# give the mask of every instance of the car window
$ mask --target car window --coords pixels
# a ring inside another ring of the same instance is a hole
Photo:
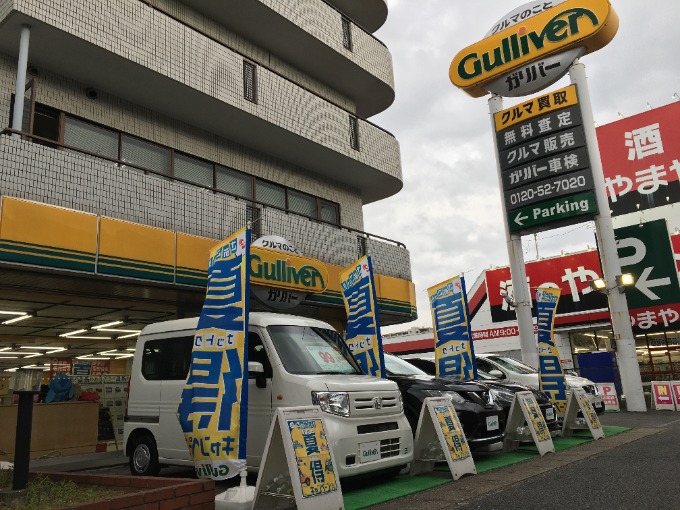
[[[397,357],[385,353],[384,356],[386,372],[390,375],[428,375],[426,372]]]
[[[517,373],[522,374],[533,374],[538,373],[536,369],[516,359],[507,357],[495,356],[492,360],[499,365],[507,370]]]
[[[478,371],[481,370],[488,373],[489,372],[494,369],[498,369],[496,367],[484,358],[476,358],[476,363]]]
[[[286,371],[292,374],[361,374],[361,372],[355,360],[349,355],[342,339],[336,332],[332,330],[302,326],[268,326],[268,329],[273,344]]]
[[[501,379],[492,375],[491,375],[483,370],[480,370],[478,365],[477,371],[477,375],[479,380],[498,381]]]

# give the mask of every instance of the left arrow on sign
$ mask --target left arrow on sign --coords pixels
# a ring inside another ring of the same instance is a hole
[[[514,218],[514,222],[518,225],[521,226],[525,225],[523,223],[523,221],[529,218],[528,216],[523,216],[521,212],[517,214],[518,215]]]
[[[661,286],[670,285],[671,283],[671,278],[667,277],[652,279],[648,279],[655,266],[650,267],[646,267],[635,284],[636,288],[651,300],[660,300],[659,296],[650,290],[650,288]]]

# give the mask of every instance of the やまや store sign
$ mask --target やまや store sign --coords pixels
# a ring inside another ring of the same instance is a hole
[[[597,128],[597,133],[607,193],[613,216],[680,202],[680,109],[680,101],[605,125]]]

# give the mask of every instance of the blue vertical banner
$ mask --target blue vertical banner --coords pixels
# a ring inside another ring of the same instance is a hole
[[[193,459],[198,477],[221,480],[233,477],[246,469],[247,393],[249,286],[250,230],[242,229],[211,250],[208,268],[208,282],[206,296],[194,338],[189,374],[182,392],[177,414],[190,453]]]
[[[345,342],[364,373],[382,378],[386,377],[379,321],[377,313],[377,300],[374,283],[372,265],[370,256],[364,256],[340,274],[340,279],[344,303],[348,318]]]
[[[564,416],[567,404],[567,386],[564,372],[562,368],[558,351],[554,341],[554,325],[555,315],[561,291],[557,288],[543,287],[537,289],[536,295],[537,331],[537,348],[539,364],[539,390],[548,395],[556,408],[558,416]]]
[[[436,371],[436,377],[443,377],[462,381],[476,379],[477,374],[464,278],[460,275],[432,287],[428,288],[428,296],[432,315],[435,345],[434,346]]]

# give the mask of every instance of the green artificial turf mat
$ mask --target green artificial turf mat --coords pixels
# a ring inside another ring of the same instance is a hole
[[[403,475],[382,483],[376,481],[373,485],[357,488],[350,487],[343,494],[346,510],[358,510],[387,501],[422,491],[444,484],[452,482],[451,478],[437,478],[424,475],[413,477]],[[538,457],[535,445],[527,444],[514,452],[504,452],[500,451],[475,454],[475,466],[478,474],[518,463]],[[552,438],[557,452],[594,441],[589,431],[584,430],[576,432],[574,436]],[[603,426],[605,437],[610,437],[630,430],[630,428],[614,426]],[[440,463],[434,468],[437,476],[450,471],[447,463]]]
[[[475,466],[478,474],[525,461],[536,457],[536,453],[530,453],[517,451],[515,452],[496,452],[475,458]],[[449,470],[448,466],[441,466],[447,471]]]
[[[406,475],[397,477],[385,483],[377,483],[373,486],[367,487],[349,492],[343,492],[343,497],[345,506],[345,510],[358,510],[387,501],[429,489],[444,484],[449,483],[453,480],[446,478],[436,478],[424,476],[417,476],[413,477]]]

